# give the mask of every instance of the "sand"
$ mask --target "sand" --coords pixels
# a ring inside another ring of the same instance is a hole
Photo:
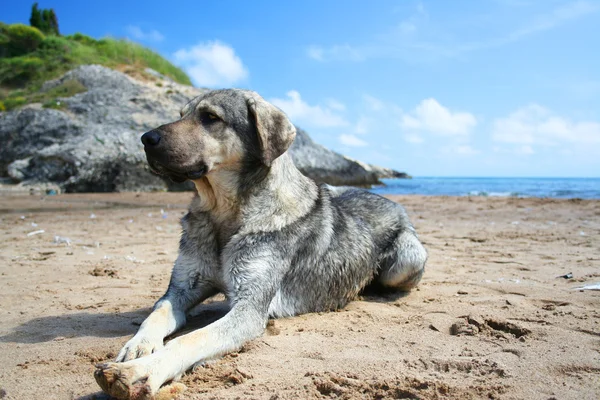
[[[577,290],[582,286],[600,282],[600,201],[499,198],[472,198],[405,196],[392,198],[404,204],[431,256],[420,288],[404,296],[365,295],[338,312],[311,314],[274,321],[264,336],[247,344],[241,351],[197,368],[181,380],[188,387],[181,399],[315,399],[326,398],[351,399],[391,398],[600,399],[600,291]],[[105,399],[93,379],[94,364],[114,357],[167,287],[171,266],[176,256],[179,231],[178,220],[183,214],[191,193],[122,194],[88,194],[48,196],[7,193],[0,195],[0,399]],[[217,300],[196,311],[187,328],[197,328],[219,317]],[[572,272],[570,279],[556,277]]]

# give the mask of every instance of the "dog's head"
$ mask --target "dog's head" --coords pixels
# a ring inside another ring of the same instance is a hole
[[[181,119],[161,126],[144,134],[141,138],[149,164],[154,171],[179,182],[198,179],[211,172],[224,168],[235,170],[242,166],[260,164],[270,168],[273,161],[287,150],[295,138],[296,130],[284,113],[254,92],[243,90],[230,89],[211,91],[192,100],[180,111]]]

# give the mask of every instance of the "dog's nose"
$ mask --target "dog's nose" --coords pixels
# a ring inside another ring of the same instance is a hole
[[[153,147],[158,145],[161,139],[160,135],[156,130],[152,130],[142,135],[141,140],[144,145],[145,146],[149,147]]]

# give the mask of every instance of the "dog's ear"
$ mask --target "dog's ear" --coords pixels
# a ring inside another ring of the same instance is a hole
[[[292,143],[296,135],[296,130],[294,126],[282,111],[258,96],[247,99],[247,103],[250,116],[254,121],[260,146],[262,163],[267,166],[271,166],[272,162],[286,151]]]

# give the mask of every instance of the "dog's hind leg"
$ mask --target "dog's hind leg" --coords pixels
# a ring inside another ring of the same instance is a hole
[[[418,284],[422,277],[427,259],[427,252],[412,229],[404,229],[397,237],[392,246],[381,260],[377,283],[386,287],[392,288],[403,291],[407,291],[413,288]]]

